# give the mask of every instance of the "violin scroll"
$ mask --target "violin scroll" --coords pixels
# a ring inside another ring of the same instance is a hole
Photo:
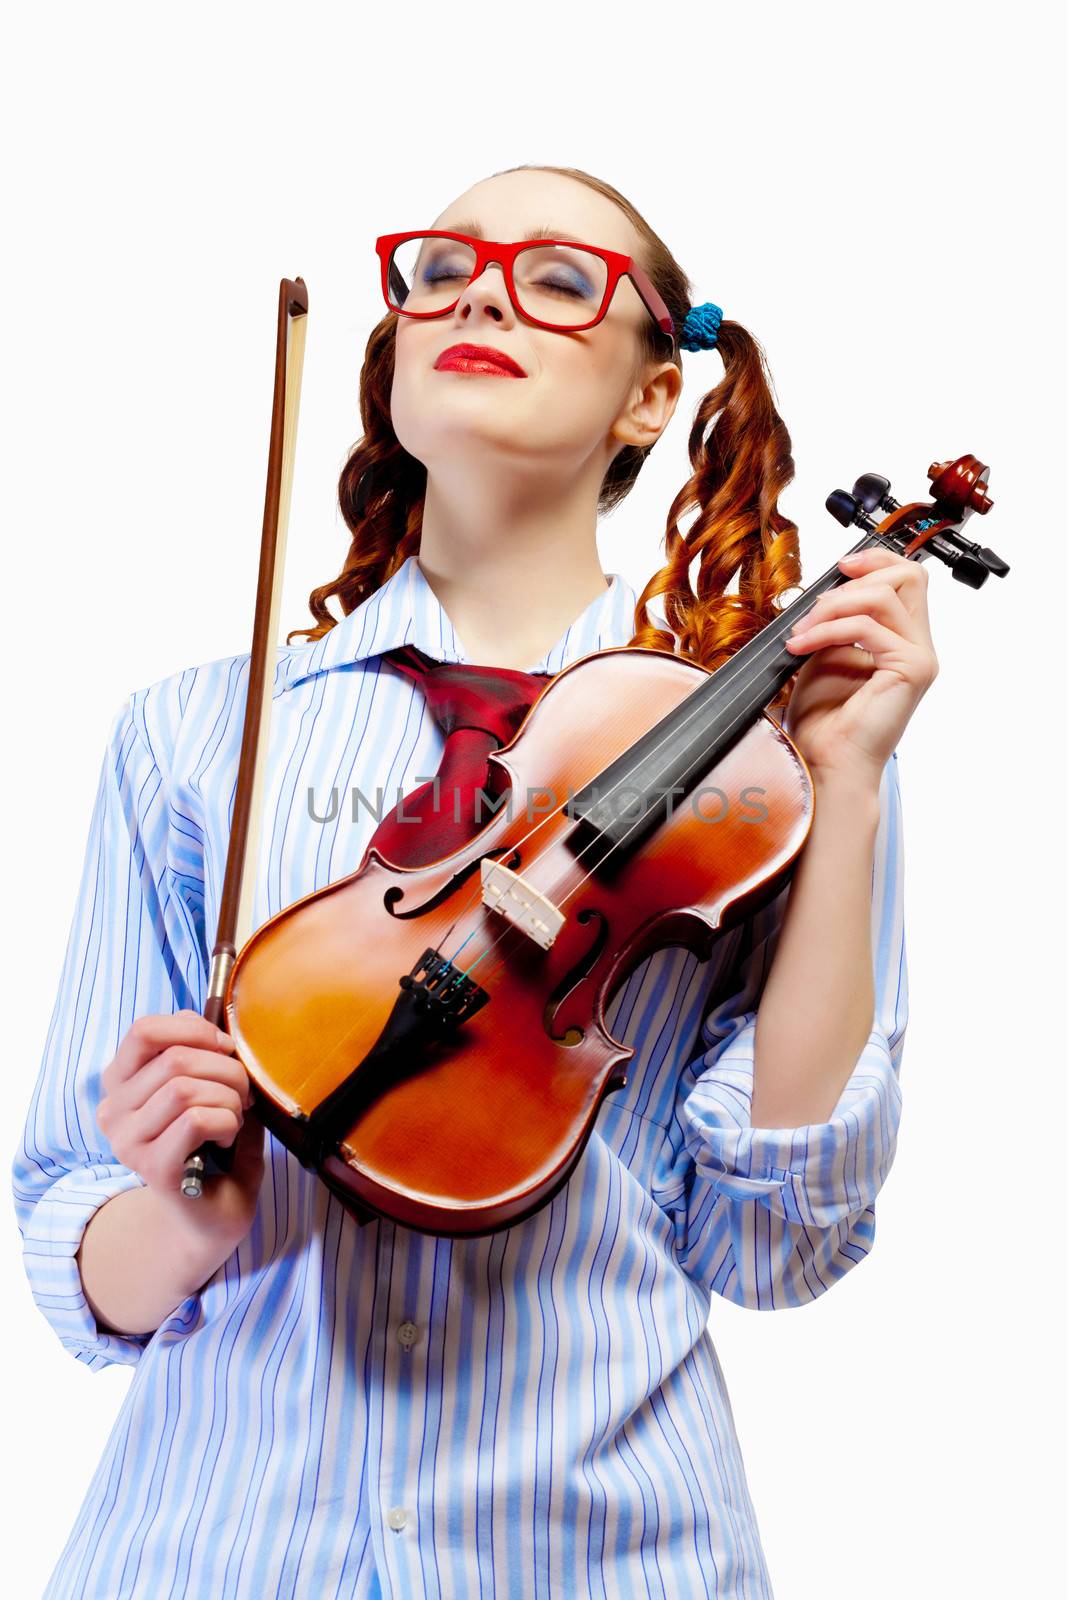
[[[979,589],[990,574],[1003,578],[1011,569],[995,552],[964,538],[959,530],[974,511],[984,516],[994,504],[987,491],[988,467],[969,454],[950,461],[936,462],[928,469],[933,501],[903,505],[891,497],[889,479],[869,472],[857,479],[851,492],[837,489],[826,499],[826,508],[844,527],[857,526],[876,538],[861,545],[877,542],[908,558],[923,560],[933,555],[948,564],[957,580]],[[883,522],[876,522],[874,513],[886,512]]]
[[[988,496],[986,487],[989,469],[972,455],[966,455],[954,461],[931,464],[927,472],[935,498],[935,503],[958,513],[973,510],[984,515],[995,504]]]

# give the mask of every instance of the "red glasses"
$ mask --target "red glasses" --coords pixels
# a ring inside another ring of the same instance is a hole
[[[674,324],[666,305],[644,270],[628,255],[576,242],[551,239],[522,240],[511,243],[485,240],[441,230],[382,235],[375,243],[381,265],[383,294],[390,312],[429,319],[451,313],[468,284],[490,264],[500,265],[511,301],[518,314],[535,325],[559,331],[576,331],[593,327],[604,318],[621,277],[628,276],[660,331],[673,338]]]

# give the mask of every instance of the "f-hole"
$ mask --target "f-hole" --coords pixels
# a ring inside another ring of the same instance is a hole
[[[444,902],[462,886],[480,866],[482,857],[477,857],[464,868],[456,872],[430,899],[407,910],[396,910],[397,905],[408,892],[402,884],[394,884],[385,891],[382,902],[384,910],[398,920],[415,918],[425,914]],[[521,861],[520,853],[516,849],[503,864],[516,871]],[[509,850],[511,846],[502,846],[484,853],[487,858],[497,855],[500,850]]]
[[[585,952],[560,981],[548,997],[543,1014],[543,1025],[548,1036],[561,1045],[572,1046],[579,1044],[585,1036],[585,1030],[575,1025],[567,1028],[562,1035],[553,1031],[556,1013],[564,1001],[586,978],[599,959],[606,945],[608,933],[608,923],[602,912],[594,907],[586,907],[576,914],[575,921],[583,924],[595,918],[597,923],[596,935]]]

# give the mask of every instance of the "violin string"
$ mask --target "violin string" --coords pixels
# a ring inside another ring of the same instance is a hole
[[[588,846],[575,854],[572,864],[568,865],[567,872],[554,882],[538,892],[553,896],[553,902],[559,910],[594,874],[594,868],[586,872],[573,885],[562,898],[558,898],[558,890],[566,883],[568,878],[586,855],[597,847],[597,840],[594,839]],[[644,822],[644,816],[639,816],[632,827],[615,842],[597,863],[598,866],[602,865],[640,829]],[[495,939],[488,944],[483,952],[471,965],[466,971],[468,973],[474,970],[485,957],[501,946],[510,933],[521,931],[512,924],[507,928]],[[752,659],[753,665],[761,663],[771,654],[775,653],[781,641],[780,635],[774,639],[766,641],[753,651]],[[650,753],[653,758],[675,734],[682,731],[700,714],[700,710],[694,710],[688,717],[684,718],[677,728],[670,731],[664,737],[653,749]],[[536,833],[540,828],[548,823],[564,809],[566,801],[560,806],[545,816],[525,837],[515,842],[511,848],[517,849]],[[704,754],[700,753],[683,771],[680,775],[682,783],[694,773],[704,759]],[[722,709],[727,710],[747,694],[746,688],[742,687],[723,703]],[[486,974],[483,980],[483,987],[489,980],[503,965],[502,960]],[[847,580],[842,573],[840,576],[835,575],[835,582],[822,592],[828,592]],[[622,784],[624,779],[620,779],[607,793],[604,799],[610,798]],[[459,947],[456,953],[458,955],[462,948],[477,931],[476,926]],[[655,776],[659,777],[665,775],[669,770],[670,762],[663,766]],[[725,730],[727,736],[738,726],[739,718]],[[800,665],[808,652],[802,652],[795,659]],[[801,618],[807,615],[817,601],[799,614]],[[787,612],[781,613],[778,621],[789,612],[787,607]],[[472,895],[468,905],[478,897]],[[462,909],[456,918],[458,922],[462,913]],[[714,674],[709,674],[710,678],[714,678]],[[537,856],[532,863],[536,864]]]
[[[504,965],[504,953],[502,948],[508,939],[518,939],[521,930],[510,922],[490,941],[468,970],[457,966],[456,958],[465,946],[484,924],[484,917],[473,913],[486,911],[480,890],[475,888],[457,911],[450,926],[439,942],[438,951],[465,978],[487,957],[497,950],[501,950],[501,958],[483,978],[481,985],[484,989]],[[533,838],[564,809],[565,801],[544,817],[521,838],[507,847],[505,853],[509,854]],[[356,1031],[371,1009],[365,1008],[356,1014],[348,1028],[331,1043],[331,1053],[335,1053]],[[452,956],[446,956],[447,940],[466,918],[472,923],[471,929]],[[594,874],[589,870],[574,884],[560,904],[564,904]],[[573,866],[568,867],[568,874],[578,867],[584,855],[596,846],[594,841],[574,856]],[[754,653],[753,661],[759,661],[770,652],[773,646],[769,643]],[[683,729],[701,713],[694,709],[684,718],[677,731]],[[673,734],[667,733],[652,750],[653,755],[664,747]],[[626,841],[628,833],[605,853],[604,861]],[[741,689],[724,703],[727,708],[741,698],[745,691]],[[567,880],[564,875],[544,892],[552,893]],[[622,784],[621,778],[607,793],[605,799],[610,798]],[[685,777],[700,763],[701,756],[687,770]],[[704,682],[713,680],[714,673],[705,673]],[[539,859],[535,856],[531,865]]]
[[[585,872],[560,900],[558,893],[585,857],[596,848],[598,840],[594,840],[574,855],[574,861],[559,878],[538,892],[553,896],[558,910],[593,876],[593,868]],[[490,942],[468,968],[456,968],[468,977],[479,964],[505,943],[508,938],[522,931],[510,923]],[[543,817],[527,833],[508,847],[508,853],[520,849],[565,809],[566,800]],[[702,714],[699,708],[690,712],[677,726],[666,733],[649,753],[653,759],[678,733],[682,732]],[[603,865],[643,824],[644,818],[640,817],[604,854],[597,865]],[[780,637],[757,647],[752,656],[753,666],[760,664],[780,647]],[[457,913],[453,929],[471,907],[482,904],[480,891],[475,890]],[[483,924],[479,919],[449,959],[453,966],[465,946]],[[724,702],[722,709],[727,710],[745,696],[747,691],[741,687]],[[683,781],[696,771],[704,757],[702,753],[680,774]],[[482,981],[484,988],[503,964],[502,959],[486,973]],[[622,787],[625,780],[621,777],[602,798],[607,801]],[[655,776],[660,777],[669,770],[669,761]],[[527,866],[537,865],[537,856]],[[803,655],[796,657],[799,666],[803,659]],[[706,675],[708,680],[714,679],[714,673]],[[731,732],[735,722],[726,732]]]
[[[567,872],[540,892],[553,897],[553,903],[559,910],[594,874],[594,869],[585,872],[560,899],[558,893],[585,855],[596,848],[597,841],[593,840],[587,847],[575,854],[573,863],[568,865]],[[468,969],[458,969],[468,975],[488,956],[501,947],[509,936],[522,932],[512,923],[489,943]],[[604,854],[596,865],[603,865],[644,824],[644,816],[639,816],[634,823]],[[651,751],[653,758],[675,734],[683,730],[701,713],[695,710],[679,724],[677,729],[670,731]],[[777,650],[781,638],[777,636],[775,640],[768,641],[753,652],[752,660],[754,664],[760,663]],[[517,849],[564,809],[566,802],[548,814],[523,838],[515,842],[511,848]],[[697,770],[704,757],[702,752],[680,774],[682,783]],[[482,977],[482,986],[486,987],[496,973],[500,971],[504,963],[502,958]],[[727,710],[745,696],[746,690],[742,688],[724,702],[722,709]],[[456,953],[457,956],[478,930],[479,922],[463,941]],[[610,798],[623,783],[622,778],[607,793],[605,799]],[[739,724],[740,719],[736,719],[725,731],[727,737]],[[669,771],[670,762],[656,773],[657,778],[664,775]],[[805,654],[803,651],[796,659],[801,665]],[[478,898],[473,894],[467,904]],[[457,923],[462,915],[462,910],[457,915]],[[454,962],[455,958],[450,956],[449,961]],[[803,617],[808,612],[800,612]],[[532,864],[537,864],[535,856]],[[840,581],[845,581],[843,575]]]
[[[574,867],[578,866],[584,856],[597,847],[597,840],[592,840],[584,849],[576,853],[573,860],[566,870],[566,874],[561,875],[555,883],[551,883],[545,890],[540,890],[536,893],[552,894],[553,898],[553,906],[558,910],[561,906],[565,906],[566,902],[573,897],[585,882],[589,882],[589,878],[593,878],[593,870],[583,873],[581,878],[577,878],[577,882],[568,890],[563,898],[558,898],[558,890],[565,884],[568,879],[569,875],[573,874]],[[510,934],[517,934],[523,932],[514,923],[511,923],[486,945],[485,950],[470,964],[469,968],[457,968],[467,977],[489,955],[493,954],[494,950],[501,949],[505,941],[510,938]],[[563,805],[559,805],[553,811],[549,811],[529,832],[517,840],[510,846],[510,850],[517,850],[535,835],[564,809],[567,802],[563,802]],[[606,851],[597,863],[597,866],[603,866],[603,862],[608,861],[616,850],[621,850],[628,838],[632,837],[643,824],[643,815],[634,822],[632,829],[628,830]],[[781,642],[781,635],[776,635],[776,638],[758,646],[757,650],[753,650],[752,657],[753,665],[764,660],[768,654],[773,654]],[[699,715],[699,710],[693,710],[689,716],[684,718],[675,730],[670,730],[651,751],[651,755],[656,755],[670,738],[673,738],[673,734],[678,733],[683,730]],[[501,971],[502,965],[504,965],[504,958],[502,958],[484,974],[482,980],[482,987],[486,987],[495,974]],[[480,895],[475,891],[466,902],[466,906],[462,907],[456,916],[456,922],[453,922],[453,929],[459,921],[466,910],[476,902],[480,903]],[[687,766],[681,775],[683,781],[696,771],[699,765],[704,759],[704,755],[697,755],[696,759]],[[470,932],[456,951],[456,955],[461,954],[462,950],[477,933],[479,927],[483,925],[483,918],[480,918]],[[822,591],[822,594],[829,594],[830,590],[835,589],[848,580],[843,572],[835,575],[835,581]],[[744,687],[723,703],[723,709],[727,710],[743,697],[745,693]],[[806,610],[798,612],[798,618],[805,618],[806,614],[814,608],[821,595],[817,595],[816,602],[811,603]],[[603,798],[610,798],[622,784],[623,779],[619,779]],[[797,670],[800,670],[800,666],[808,653],[808,651],[801,651],[800,655],[794,660],[798,662]],[[870,544],[870,546],[881,546],[886,547],[884,539],[870,539]],[[663,766],[655,776],[662,776],[670,770],[670,762],[667,766]],[[778,622],[792,610],[791,605],[779,614]],[[731,733],[739,721],[737,717],[733,724],[726,729],[726,733]],[[821,582],[821,579],[816,579],[816,584],[811,585],[811,589],[805,590],[805,594],[811,594],[811,590]],[[869,546],[866,542],[862,542],[855,549],[867,549]],[[535,855],[531,864],[536,864],[538,858]],[[454,957],[450,957],[450,962],[454,964]],[[907,560],[912,560],[916,557],[907,557]],[[708,676],[713,678],[713,673]],[[803,600],[802,594],[799,600]],[[696,689],[692,692],[696,695]],[[771,700],[775,697],[771,695]]]
[[[440,952],[443,956],[445,943],[473,906],[484,911],[484,904],[479,890],[474,889],[457,912],[447,932],[442,938]],[[509,923],[487,946],[472,964],[469,971],[473,971],[483,959],[502,947],[507,940],[519,937],[521,930]],[[509,854],[528,842],[563,810],[567,802],[565,801],[544,817],[521,838],[506,848]],[[695,708],[676,728],[665,734],[651,752],[654,757],[677,732],[683,731],[701,713]],[[752,663],[760,663],[779,648],[780,641],[777,636],[754,649]],[[354,1032],[368,1013],[366,1008],[356,1016],[351,1025],[331,1046],[334,1053]],[[559,903],[564,905],[594,873],[590,869],[576,882]],[[641,824],[644,819],[638,819],[633,828],[612,846],[602,859],[607,860]],[[457,956],[484,923],[484,918],[479,918],[456,952]],[[485,976],[481,986],[485,988],[493,976],[504,967],[503,953],[501,958]],[[573,866],[568,868],[568,874],[579,865],[584,855],[596,846],[595,840],[575,856]],[[728,709],[745,695],[746,691],[742,687],[725,702],[724,709]],[[689,766],[683,774],[683,778],[689,776],[704,758],[701,754]],[[604,799],[610,798],[623,783],[621,778],[605,795]],[[462,968],[455,967],[464,977],[470,974]],[[705,681],[713,680],[715,673],[707,673]],[[455,966],[455,956],[447,957],[450,965]],[[557,881],[561,885],[567,880],[565,875]],[[802,663],[804,653],[795,659]],[[555,886],[550,886],[548,892],[555,892]],[[802,618],[807,612],[799,613]],[[779,619],[788,613],[781,613]],[[684,700],[678,704],[684,705]]]
[[[586,882],[595,876],[596,867],[585,871],[562,896],[558,892],[567,882],[586,854],[595,847],[595,841],[575,855],[573,863],[547,890],[538,891],[552,896],[552,904],[560,911]],[[640,829],[644,821],[642,816],[603,854],[597,865],[602,865]],[[704,758],[701,754],[685,768],[680,775],[682,783],[697,770]],[[482,986],[486,986],[505,964],[502,958],[481,978]],[[482,954],[488,954],[502,944],[507,933],[503,933]],[[727,735],[740,725],[741,718],[737,718],[725,731]],[[725,703],[727,707],[741,696],[737,695]],[[471,970],[479,964],[481,956],[472,965]],[[513,926],[511,932],[521,931]]]

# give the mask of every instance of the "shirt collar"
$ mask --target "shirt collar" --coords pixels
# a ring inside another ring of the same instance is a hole
[[[468,662],[449,617],[421,569],[416,555],[409,556],[391,577],[321,638],[296,647],[281,665],[283,689],[337,668],[347,667],[404,644],[414,644],[438,661]],[[606,574],[610,581],[602,594],[594,598],[539,661],[522,669],[528,672],[556,674],[572,661],[601,649],[628,644],[634,633],[635,591],[620,574]]]

